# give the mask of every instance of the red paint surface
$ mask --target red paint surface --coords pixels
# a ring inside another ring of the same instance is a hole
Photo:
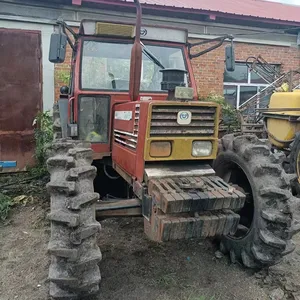
[[[97,153],[112,153],[112,142],[114,117],[114,113],[118,106],[123,103],[129,103],[130,101],[129,92],[99,91],[95,91],[81,90],[80,85],[80,76],[75,76],[74,93],[71,97],[75,97],[73,101],[75,110],[74,111],[74,120],[77,121],[78,119],[78,97],[81,95],[111,95],[110,118],[110,123],[109,127],[111,130],[109,133],[109,140],[107,144],[93,143],[91,148]],[[145,101],[139,101],[140,97],[152,97],[152,99],[157,101],[166,100],[167,96],[167,93],[152,93],[144,92],[139,94],[139,100],[131,103],[132,107],[138,103],[142,103]],[[190,75],[190,86],[194,88],[195,92],[194,96],[196,101],[197,98],[196,85],[192,70],[192,66],[187,57],[188,55],[186,48],[184,48],[184,53],[186,56],[187,64],[187,68]],[[78,41],[78,49],[76,62],[74,66],[76,74],[80,74],[80,63],[82,40],[87,38],[83,38]],[[150,43],[154,45],[160,44],[159,45],[163,44],[167,46],[174,45],[185,47],[181,44],[170,43],[152,42]],[[93,38],[93,40],[110,41],[114,39],[105,38]],[[139,153],[139,157],[143,160],[143,152]],[[125,150],[124,154],[124,158],[127,165],[126,157],[127,153]],[[139,147],[145,147],[141,144],[138,140]],[[145,121],[147,117],[146,113],[143,117]],[[139,165],[138,170],[141,175],[141,169]],[[117,151],[119,156],[120,155],[119,146]],[[118,110],[125,110],[127,109],[122,109],[118,108]],[[117,157],[116,153],[113,157]],[[142,164],[143,167],[143,161]]]
[[[136,153],[116,143],[113,143],[113,145],[112,160],[128,174],[135,178],[136,176],[136,168],[135,164],[136,158]]]
[[[277,20],[300,23],[300,6],[294,6],[278,3],[260,0],[228,0],[224,1],[218,0],[174,0],[142,0],[140,1],[144,8],[164,9],[165,10],[176,9],[177,11],[184,10],[188,10],[195,13],[202,11],[203,12],[214,12],[222,14],[227,14],[240,16],[260,18],[271,20]],[[81,1],[105,4],[113,4],[120,3],[126,5],[133,5],[133,0],[83,0]]]
[[[21,170],[34,163],[34,129],[32,123],[37,114],[42,108],[42,93],[40,36],[40,32],[36,31],[15,30],[7,29],[0,29],[0,51],[1,55],[0,72],[0,161],[17,161],[17,170]]]
[[[115,113],[117,111],[131,111],[132,113],[132,119],[130,120],[124,120],[114,119],[114,129],[115,129],[131,133],[133,133],[134,125],[134,121],[135,103],[130,102],[132,103],[121,104],[117,105],[115,109]]]
[[[148,119],[148,110],[150,102],[149,101],[145,101],[140,103],[140,109],[139,130],[139,136],[137,145],[137,149],[136,170],[136,175],[137,179],[141,182],[143,181],[144,171],[145,162],[144,161],[145,139],[146,139],[147,126],[148,124],[146,120]]]
[[[115,163],[120,167],[127,172],[134,178],[140,181],[143,181],[144,167],[144,151],[146,134],[147,124],[148,108],[151,101],[143,101],[141,102],[131,102],[118,105],[116,108],[117,111],[132,111],[134,116],[135,108],[136,104],[140,104],[139,117],[139,125],[137,145],[136,149],[129,149],[117,143],[113,142],[112,145],[112,158]],[[134,131],[130,127],[130,125],[123,127],[121,125],[124,121],[120,124],[119,120],[114,120],[113,129],[118,129],[130,132]],[[132,122],[128,121],[126,122],[129,124]]]

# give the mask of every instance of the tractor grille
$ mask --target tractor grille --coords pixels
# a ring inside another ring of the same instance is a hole
[[[174,106],[154,105],[152,109],[152,114],[150,132],[150,137],[160,137],[173,136],[177,137],[182,136],[213,136],[215,132],[215,121],[216,109],[215,107],[189,106]],[[180,111],[187,111],[191,112],[191,123],[187,125],[181,125],[177,123],[177,116]]]

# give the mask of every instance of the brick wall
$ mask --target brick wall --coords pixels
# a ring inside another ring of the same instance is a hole
[[[198,89],[199,96],[205,97],[211,92],[219,94],[223,94],[223,79],[224,71],[225,49],[225,45],[198,58],[193,59],[193,69]],[[300,67],[300,50],[295,47],[291,47],[273,46],[252,44],[240,43],[235,43],[235,51],[236,61],[245,61],[250,56],[256,56],[260,55],[270,63],[280,63],[283,71],[288,71],[292,69],[296,69]],[[208,47],[209,45],[193,48],[193,52],[197,52]],[[194,40],[191,42],[198,42]]]
[[[68,79],[70,75],[71,65],[72,55],[72,51],[71,47],[67,44],[66,54],[66,58],[64,62],[65,63],[56,64],[54,70],[55,78],[54,76],[55,96],[55,101],[57,101],[59,97],[60,93],[60,87],[64,85],[70,86],[69,85],[69,83],[67,79]],[[72,29],[76,32],[78,32],[78,28],[74,27]],[[74,40],[70,37],[72,41]]]
[[[55,65],[55,100],[56,102],[59,97],[60,93],[60,87],[64,85],[70,86],[69,85],[67,78],[68,79],[70,75],[71,58],[72,52],[70,47],[68,46],[66,57],[66,59],[64,63],[58,64]]]
[[[199,96],[204,97],[208,95],[211,91],[218,94],[223,94],[223,79],[225,52],[225,45],[198,58],[193,59],[192,63],[198,90]],[[278,63],[282,64],[282,68],[285,72],[291,69],[296,69],[300,67],[300,50],[295,47],[272,46],[241,43],[235,43],[235,53],[237,61],[245,61],[250,56],[256,56],[260,55],[270,63]],[[65,75],[70,73],[71,55],[72,51],[68,45],[66,59],[64,63],[55,65],[55,99],[57,100],[59,96],[59,90],[61,86],[65,84],[62,80],[65,76]],[[193,48],[193,52],[197,52],[210,46],[210,44],[206,44],[205,46],[198,46]],[[200,40],[191,40],[191,42],[196,42]]]

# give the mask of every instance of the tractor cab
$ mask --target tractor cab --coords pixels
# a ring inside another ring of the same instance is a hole
[[[74,97],[74,114],[78,106],[79,112],[77,120],[72,120],[78,123],[78,138],[91,141],[97,152],[107,153],[111,152],[111,133],[109,129],[113,121],[114,114],[112,113],[116,104],[130,101],[130,78],[131,50],[133,46],[135,34],[135,26],[131,25],[106,23],[85,20],[81,24],[77,48],[77,57],[74,68],[75,70],[74,87],[70,95]],[[185,46],[187,41],[187,31],[178,29],[149,27],[149,26],[141,28],[141,38],[142,55],[140,83],[138,101],[166,100],[168,96],[168,91],[162,83],[163,79],[163,69],[175,69],[184,70],[181,86],[192,86],[195,91],[195,84],[190,65],[187,58],[188,54]],[[119,113],[120,118],[130,118],[124,112],[122,117]]]
[[[69,136],[73,138],[92,142],[95,153],[94,158],[99,159],[111,155],[112,149],[112,129],[115,117],[123,121],[132,118],[132,114],[127,111],[114,112],[116,105],[134,100],[139,102],[163,100],[176,100],[175,89],[181,101],[197,100],[197,90],[191,64],[191,59],[214,49],[222,44],[228,36],[218,38],[218,44],[197,54],[191,54],[192,47],[206,42],[201,42],[193,45],[188,43],[188,32],[184,29],[166,27],[146,26],[118,23],[113,23],[91,20],[82,20],[78,35],[65,22],[59,22],[59,32],[52,35],[49,60],[56,64],[65,60],[66,45],[67,41],[73,50],[70,86],[61,88],[62,94],[68,93],[69,100],[62,96],[59,101],[61,106],[66,106],[61,111],[68,111],[68,118],[61,116],[63,138]],[[234,59],[232,52],[228,56],[229,68],[233,68]],[[138,43],[141,54],[137,51],[132,55],[133,46]],[[137,63],[141,64],[140,68],[135,69],[130,66]],[[71,41],[69,34],[73,35],[75,42]],[[233,47],[229,45],[231,52]],[[132,98],[134,92],[135,99]]]
[[[64,88],[63,93],[69,92],[69,104],[64,104],[69,106],[68,132],[63,135],[92,142],[94,150],[98,153],[103,153],[103,157],[111,153],[111,135],[110,128],[113,122],[113,111],[116,104],[130,101],[130,79],[131,51],[134,43],[136,32],[136,25],[111,23],[89,20],[82,20],[78,35],[74,33],[75,43],[70,44],[73,49],[71,80],[70,88]],[[141,71],[138,101],[144,101],[167,100],[169,92],[169,85],[163,82],[164,73],[169,76],[175,73],[170,70],[178,70],[181,81],[175,80],[174,84],[184,87],[192,87],[189,92],[191,99],[197,99],[196,87],[188,52],[187,43],[188,32],[182,29],[164,28],[149,26],[143,26],[140,30],[140,45],[142,49]],[[67,35],[63,32],[70,27],[63,23],[58,34],[54,34],[53,40],[57,40],[57,35],[62,36],[58,39],[65,43]],[[50,50],[50,61],[57,62],[64,60],[65,53],[60,57],[54,46],[54,56]],[[63,128],[67,128],[66,124],[62,124]],[[63,52],[65,51],[65,46],[62,46]]]

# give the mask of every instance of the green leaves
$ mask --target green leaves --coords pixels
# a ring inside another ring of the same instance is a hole
[[[56,79],[57,79],[62,83],[65,85],[69,85],[71,76],[69,69],[68,71],[64,70],[59,70],[57,71],[56,72]]]
[[[12,200],[10,197],[0,193],[0,221],[4,221],[7,218],[12,205],[13,205]]]
[[[228,133],[232,133],[240,130],[240,122],[238,110],[226,102],[224,97],[220,95],[214,94],[209,94],[207,97],[203,98],[199,98],[200,101],[214,102],[220,105],[221,107],[221,115],[220,120],[221,118],[220,128]]]
[[[47,157],[46,153],[53,139],[53,125],[52,116],[51,116],[49,111],[45,111],[47,112],[39,112],[35,119],[34,124],[36,127],[34,131],[35,141],[36,146],[35,151],[35,157],[39,166],[44,168]]]

